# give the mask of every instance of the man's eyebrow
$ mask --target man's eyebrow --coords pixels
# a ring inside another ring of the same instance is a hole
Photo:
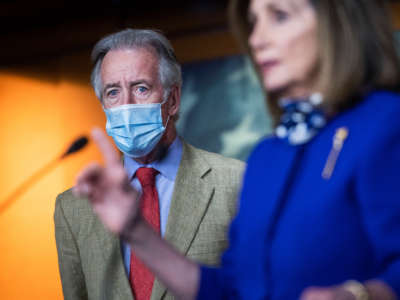
[[[138,80],[132,81],[128,84],[131,86],[134,86],[140,84],[145,84],[151,87],[153,86],[148,80],[144,79],[140,79]],[[118,83],[109,83],[104,86],[102,93],[104,94],[106,91],[108,89],[117,87],[118,88],[122,86]]]

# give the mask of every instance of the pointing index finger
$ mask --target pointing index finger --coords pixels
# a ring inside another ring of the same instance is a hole
[[[106,136],[102,130],[98,128],[94,128],[91,134],[93,139],[99,148],[105,160],[106,165],[109,166],[113,165],[118,164],[120,163],[120,159],[118,154],[115,150],[112,144],[111,144]]]

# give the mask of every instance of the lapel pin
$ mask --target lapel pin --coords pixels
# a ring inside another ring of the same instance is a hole
[[[336,164],[336,162],[342,149],[343,145],[349,134],[347,127],[341,127],[337,129],[333,138],[333,144],[324,168],[322,172],[322,177],[327,180],[331,178],[333,172]]]

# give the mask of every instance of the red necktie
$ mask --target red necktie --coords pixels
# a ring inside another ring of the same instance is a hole
[[[141,167],[136,171],[136,175],[142,187],[141,204],[141,212],[146,221],[160,234],[160,223],[159,202],[158,195],[155,184],[155,176],[157,175],[158,171],[152,168],[147,168]],[[150,298],[154,281],[154,276],[142,262],[134,255],[133,251],[131,251],[130,270],[130,281],[133,293],[136,300],[149,300]]]

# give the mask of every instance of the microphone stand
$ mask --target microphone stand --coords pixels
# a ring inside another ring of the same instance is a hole
[[[27,179],[21,184],[4,200],[0,204],[0,215],[21,195],[32,185],[42,178],[45,175],[57,166],[59,162],[60,162],[66,157],[71,154],[81,150],[87,144],[88,140],[86,137],[81,137],[74,141],[67,151],[62,155],[54,159],[48,163],[43,167],[37,171]]]

